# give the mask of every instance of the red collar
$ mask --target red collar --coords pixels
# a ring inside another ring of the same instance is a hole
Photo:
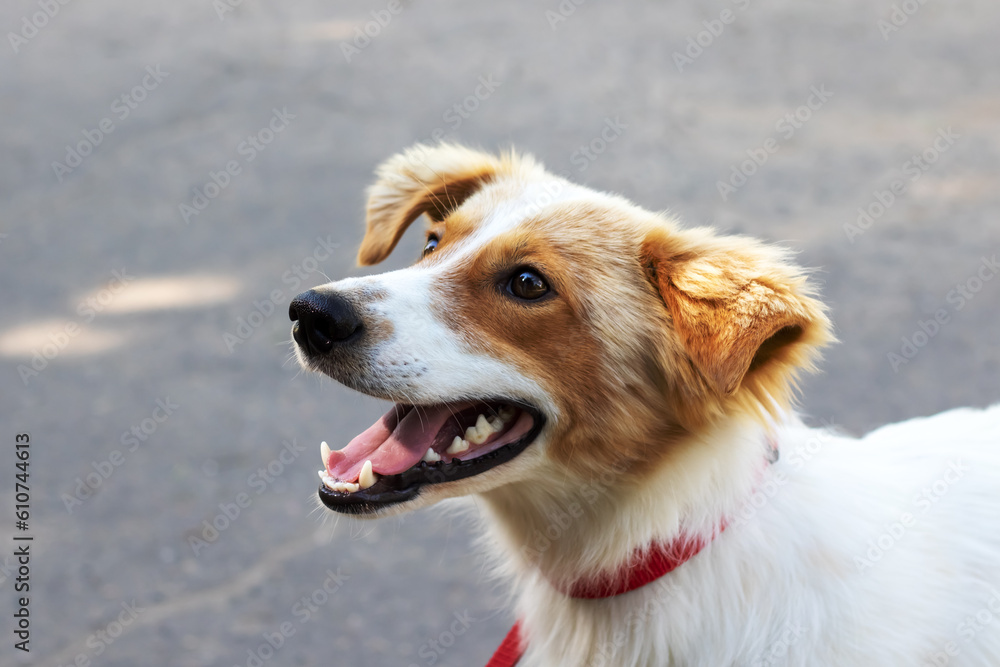
[[[658,543],[645,550],[637,551],[634,557],[618,573],[604,573],[591,580],[581,580],[572,585],[570,589],[561,591],[568,596],[577,599],[595,599],[612,597],[636,590],[664,576],[689,560],[702,550],[713,538],[690,539],[683,536],[669,543]],[[486,667],[514,667],[525,653],[518,620],[509,632]],[[726,528],[724,522],[718,532]]]
[[[561,590],[567,596],[578,599],[595,599],[612,597],[633,591],[646,585],[669,573],[695,556],[727,527],[724,517],[718,531],[710,537],[693,539],[683,535],[669,543],[655,543],[648,548],[638,550],[630,561],[623,566],[621,571],[614,573],[605,572],[591,580],[581,580],[573,584],[569,590]],[[515,667],[524,653],[524,646],[520,628],[520,621],[516,621],[486,667]],[[768,433],[769,456],[763,467],[777,461],[779,449],[773,436]]]

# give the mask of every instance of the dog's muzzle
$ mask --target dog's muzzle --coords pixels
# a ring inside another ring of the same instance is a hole
[[[337,450],[321,442],[320,498],[326,506],[338,512],[373,516],[388,507],[413,500],[425,486],[459,481],[491,470],[517,457],[540,433],[546,421],[540,409],[520,398],[494,395],[490,390],[479,396],[460,395],[450,398],[414,403],[412,389],[403,383],[412,380],[412,375],[386,378],[385,368],[372,363],[372,348],[377,344],[379,321],[362,319],[365,305],[354,303],[349,295],[321,289],[310,290],[295,297],[289,307],[293,338],[307,367],[326,374],[346,386],[375,397],[393,401],[394,405],[381,419]]]

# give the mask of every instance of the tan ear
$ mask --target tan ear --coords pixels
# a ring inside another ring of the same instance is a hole
[[[376,169],[377,181],[368,190],[366,233],[359,250],[358,261],[360,265],[371,265],[382,261],[390,254],[409,225],[423,213],[436,222],[443,219],[486,183],[493,179],[500,165],[499,161],[491,155],[455,145],[446,144],[430,147],[418,144],[391,158]]]
[[[699,372],[720,396],[732,395],[753,377],[764,383],[765,392],[777,398],[786,391],[782,385],[787,385],[798,368],[809,369],[820,348],[832,339],[824,306],[816,299],[802,272],[788,261],[786,251],[741,237],[718,237],[705,228],[678,232],[656,231],[649,235],[642,246],[641,259],[669,311],[674,329],[685,351]]]

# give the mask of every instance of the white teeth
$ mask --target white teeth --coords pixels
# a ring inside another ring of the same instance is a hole
[[[465,433],[465,439],[471,443],[476,445],[481,444],[487,439],[492,432],[492,429],[489,425],[484,416],[479,414],[475,425],[468,427]]]
[[[359,476],[358,483],[361,489],[367,489],[374,485],[378,478],[376,474],[373,471],[371,460],[367,460],[362,469]]]
[[[348,493],[352,493],[357,492],[361,488],[359,484],[346,482],[337,481],[324,470],[318,471],[321,479],[326,487],[332,490]]]
[[[464,440],[472,444],[479,445],[483,443],[487,440],[494,434],[501,431],[504,427],[507,421],[514,415],[514,410],[506,406],[500,409],[499,413],[488,418],[481,414],[478,415],[475,425],[467,427],[464,436]],[[453,442],[447,453],[453,453],[451,449],[459,447],[458,442]],[[456,436],[456,441],[460,437]]]
[[[455,436],[451,444],[446,451],[447,454],[455,455],[467,451],[470,447],[470,442],[464,439],[459,436]]]
[[[494,432],[494,430],[484,415],[480,414],[477,419],[476,427],[480,438],[480,442],[475,444],[480,444],[491,436]]]
[[[335,490],[340,491],[348,493],[352,493],[356,492],[360,490],[360,485],[355,483],[341,482],[337,482],[329,487]]]
[[[502,430],[506,420],[501,411],[501,414],[488,419],[482,414],[478,415],[476,425],[468,427],[465,433],[465,439],[474,444],[479,445],[486,441],[491,435]]]
[[[435,452],[432,448],[428,448],[421,460],[430,463],[439,462],[441,459],[440,455]]]
[[[321,444],[321,455],[324,468],[327,466],[329,458],[332,452],[332,451],[328,444],[324,440]]]

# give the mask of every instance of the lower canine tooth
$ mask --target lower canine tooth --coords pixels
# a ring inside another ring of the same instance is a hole
[[[321,455],[324,467],[325,468],[328,463],[331,452],[332,453],[331,449],[327,443],[324,440],[321,444]]]
[[[374,485],[377,480],[377,476],[373,471],[371,460],[367,460],[362,469],[359,476],[358,483],[361,489],[367,489]]]
[[[441,460],[441,458],[432,448],[428,448],[423,457],[422,458],[423,461],[431,463],[437,462]]]
[[[446,451],[446,453],[453,455],[462,453],[466,451],[470,448],[470,442],[464,439],[459,436],[455,436],[451,444]]]

